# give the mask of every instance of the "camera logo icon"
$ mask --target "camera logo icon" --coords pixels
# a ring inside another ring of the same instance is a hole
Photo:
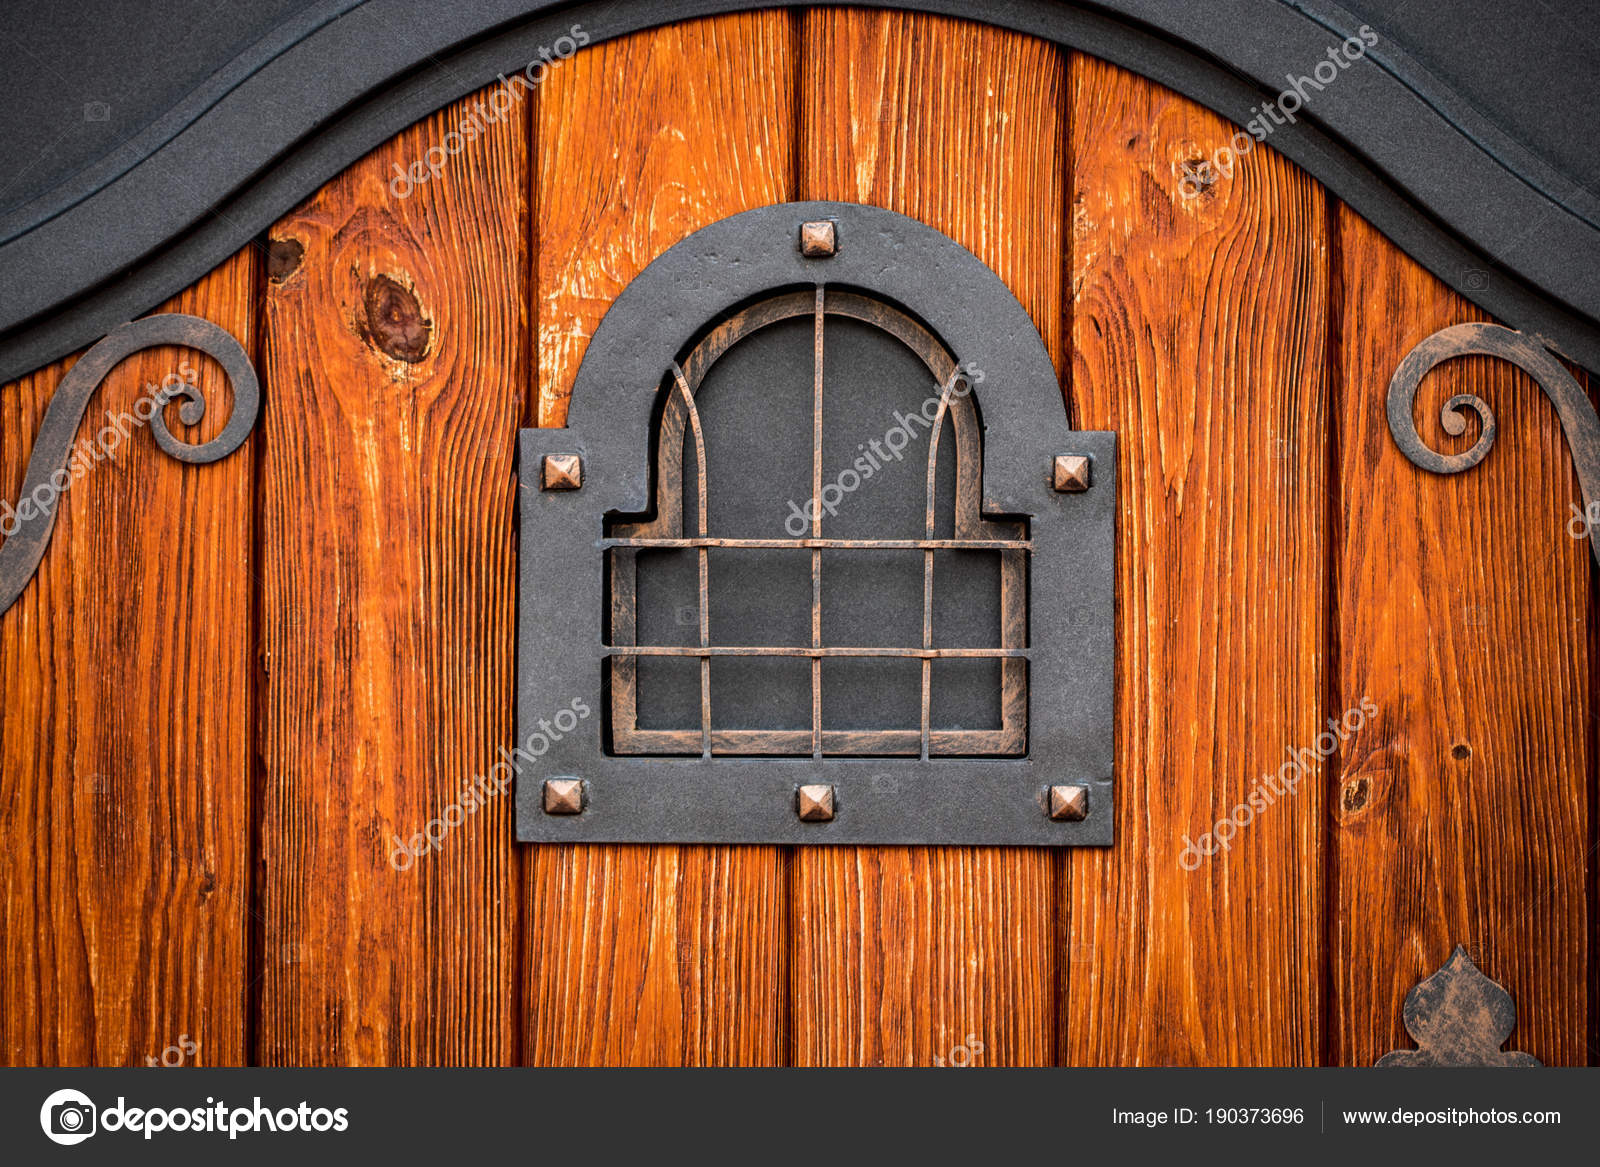
[[[97,1107],[87,1096],[77,1090],[63,1089],[50,1094],[43,1103],[40,1113],[41,1126],[46,1136],[54,1142],[63,1145],[75,1145],[94,1135],[97,1128]]]

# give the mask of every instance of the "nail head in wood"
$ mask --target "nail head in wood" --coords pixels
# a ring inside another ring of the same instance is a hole
[[[1087,491],[1091,484],[1091,461],[1089,457],[1080,455],[1057,455],[1054,460],[1053,473],[1053,489],[1059,492],[1078,493]]]
[[[804,256],[811,258],[822,258],[834,256],[837,249],[837,228],[834,222],[828,220],[804,222],[801,226],[800,235],[800,248]]]
[[[568,777],[548,779],[543,783],[543,806],[545,813],[553,815],[573,815],[581,813],[584,807],[584,784],[581,779]]]
[[[1074,784],[1052,785],[1049,791],[1049,818],[1059,821],[1080,821],[1086,817],[1088,808],[1088,786]]]
[[[797,812],[800,819],[806,822],[830,822],[835,816],[834,799],[834,786],[825,784],[799,786],[797,794]]]
[[[582,461],[579,454],[546,454],[542,460],[541,481],[541,489],[549,491],[579,490],[582,484]]]

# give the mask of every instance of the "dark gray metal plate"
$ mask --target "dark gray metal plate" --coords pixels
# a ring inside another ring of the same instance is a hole
[[[664,254],[623,291],[596,332],[576,379],[568,428],[521,432],[518,687],[517,836],[527,842],[702,842],[1107,845],[1112,839],[1115,438],[1112,433],[1071,431],[1052,363],[1028,316],[998,277],[963,247],[922,223],[879,209],[840,203],[797,203],[760,208],[707,227]],[[772,290],[820,285],[864,292],[897,305],[920,320],[960,362],[985,371],[976,395],[983,426],[982,502],[985,515],[1030,517],[1028,750],[1015,758],[873,758],[627,757],[606,753],[603,731],[608,700],[602,626],[608,598],[601,543],[607,514],[642,514],[649,504],[653,413],[665,372],[710,325]],[[584,461],[580,490],[542,490],[538,476],[543,454],[578,453]],[[1057,492],[1051,482],[1055,454],[1082,453],[1093,459],[1093,486],[1082,494]],[[827,259],[806,259],[796,246],[799,224],[825,218],[838,222],[839,253]],[[582,814],[545,814],[542,782],[566,775],[586,782]],[[795,811],[796,789],[812,782],[835,786],[836,814],[829,822],[801,822]],[[1049,786],[1072,783],[1089,787],[1088,813],[1081,821],[1058,821],[1047,816]]]

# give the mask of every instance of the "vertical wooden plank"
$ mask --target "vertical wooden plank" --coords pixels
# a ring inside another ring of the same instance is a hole
[[[471,794],[513,738],[514,444],[527,378],[528,97],[518,92],[512,111],[489,123],[470,97],[405,131],[335,179],[271,229],[278,264],[265,301],[266,413],[260,532],[264,569],[261,640],[261,958],[257,1055],[264,1064],[497,1064],[515,1060],[511,997],[515,951],[510,797]],[[394,169],[458,145],[435,174],[400,198]],[[436,820],[437,847],[414,857],[399,848]],[[460,130],[476,115],[477,133]]]
[[[951,235],[995,269],[1029,311],[1059,367],[1063,362],[1064,58],[1049,44],[975,24],[901,14],[817,8],[804,16],[802,197],[872,203],[915,217]],[[1040,849],[816,847],[793,852],[793,1055],[800,1064],[934,1065],[935,1059],[984,1065],[1047,1064],[1053,1060],[1056,958],[1053,857]]]
[[[1367,694],[1379,710],[1347,752],[1336,790],[1336,865],[1333,1006],[1337,1062],[1365,1066],[1392,1048],[1413,1048],[1400,1020],[1404,996],[1460,945],[1515,998],[1519,1022],[1509,1045],[1553,1064],[1585,1064],[1587,1052],[1589,781],[1593,771],[1588,724],[1593,679],[1586,641],[1592,567],[1586,543],[1567,532],[1571,504],[1581,504],[1572,463],[1555,414],[1534,381],[1507,363],[1477,357],[1451,362],[1429,375],[1418,398],[1419,430],[1432,447],[1451,453],[1471,443],[1442,434],[1439,408],[1450,394],[1473,393],[1489,403],[1500,425],[1496,448],[1478,468],[1454,477],[1433,476],[1412,466],[1394,443],[1385,418],[1385,387],[1411,347],[1443,326],[1484,317],[1354,215],[1341,209],[1342,311],[1340,404],[1342,516],[1338,601],[1341,691],[1348,702]]]
[[[1073,1064],[1306,1064],[1318,1061],[1321,1042],[1323,766],[1310,756],[1291,794],[1281,770],[1292,750],[1315,751],[1326,720],[1344,711],[1325,707],[1327,440],[1327,221],[1321,188],[1262,146],[1194,199],[1179,192],[1185,164],[1211,155],[1237,128],[1152,83],[1088,57],[1072,61],[1073,264],[1072,287],[1073,398],[1080,426],[1119,432],[1118,809],[1115,847],[1071,854],[1065,1058]],[[1228,849],[1186,858],[1187,848],[1232,816]]]
[[[34,580],[0,623],[0,857],[0,1062],[13,1065],[139,1065],[177,1046],[191,1064],[225,1065],[243,1062],[252,614],[252,443],[218,465],[187,467],[161,453],[145,426],[123,422],[126,438],[105,436],[102,459],[62,495],[54,537]],[[207,441],[226,424],[233,398],[220,367],[191,351],[165,347],[136,355],[115,368],[91,400],[78,440],[91,442],[187,361],[209,406],[202,424],[185,434],[172,408],[168,417],[183,440]],[[0,494],[14,503],[44,409],[72,361],[64,360],[0,390]],[[248,249],[157,310],[186,312],[216,322],[251,349],[258,261]]]
[[[591,334],[618,292],[655,257],[694,230],[734,213],[792,197],[793,67],[789,17],[771,12],[684,23],[598,45],[565,64],[541,90],[538,123],[539,423],[564,425],[571,385]],[[540,846],[527,859],[526,1058],[534,1064],[772,1064],[782,1060],[784,906],[780,852],[772,847]]]

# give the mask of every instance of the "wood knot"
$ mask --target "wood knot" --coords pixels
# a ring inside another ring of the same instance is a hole
[[[1180,193],[1187,197],[1192,198],[1211,194],[1213,188],[1219,180],[1218,170],[1210,160],[1200,157],[1185,159],[1180,165]]]
[[[1459,742],[1452,746],[1451,752],[1451,756],[1458,761],[1463,761],[1469,759],[1472,755],[1472,751],[1470,746],[1463,742]]]
[[[1355,814],[1367,806],[1371,793],[1371,782],[1367,776],[1358,776],[1344,786],[1341,796],[1341,809],[1346,814]]]
[[[286,281],[299,267],[303,261],[305,248],[299,240],[292,238],[269,239],[267,250],[267,272],[269,283],[280,284]]]
[[[432,322],[424,317],[421,307],[413,291],[386,275],[380,274],[369,280],[364,291],[365,321],[364,335],[369,343],[392,358],[410,363],[421,362],[427,353],[431,337]]]

